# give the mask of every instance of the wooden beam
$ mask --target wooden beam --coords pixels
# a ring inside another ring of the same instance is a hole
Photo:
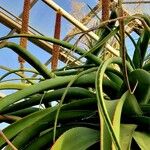
[[[63,16],[70,22],[82,31],[86,31],[90,30],[79,21],[75,19],[75,18],[62,8],[58,5],[52,0],[41,0],[44,2],[50,7],[54,9],[56,11],[60,10],[61,11]],[[117,56],[119,56],[119,51],[118,51],[111,46],[107,43],[106,46],[107,49],[112,53]],[[91,31],[86,34],[89,35],[89,36],[97,41],[99,38],[94,32]]]
[[[11,19],[15,17],[14,16],[10,17],[11,16],[10,12],[8,15],[8,12],[0,7],[0,23],[4,24],[6,26],[11,29],[15,29],[16,31],[16,33],[20,33],[21,29],[21,20],[16,21],[16,19]],[[51,49],[53,48],[52,45],[47,42],[41,40],[29,39],[29,41],[30,41],[42,49],[51,54]],[[67,51],[62,51],[61,49],[60,56],[60,60],[64,62],[66,62],[66,60],[69,60],[69,62],[73,62],[75,59],[74,57],[70,55],[69,57],[66,52]],[[28,33],[32,35],[43,35],[37,31],[30,26],[29,29]],[[81,65],[81,63],[82,62],[78,61],[73,65]]]

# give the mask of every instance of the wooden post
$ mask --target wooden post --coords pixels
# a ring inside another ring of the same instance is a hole
[[[52,53],[51,68],[52,70],[56,70],[58,65],[59,56],[60,50],[60,46],[56,44],[53,45]],[[54,38],[59,39],[60,39],[61,25],[61,12],[59,9],[56,14],[55,27]]]
[[[22,21],[22,25],[21,34],[26,33],[28,33],[28,28],[29,16],[30,4],[30,0],[24,0],[23,12]],[[20,46],[24,47],[22,48],[27,48],[27,38],[21,37],[20,40]],[[24,69],[24,65],[23,65],[25,62],[25,60],[21,57],[19,55],[18,60],[20,64],[20,69],[24,70],[22,69]]]

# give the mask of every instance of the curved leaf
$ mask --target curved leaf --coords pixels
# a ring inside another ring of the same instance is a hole
[[[54,144],[51,149],[52,150],[84,150],[88,148],[94,144],[99,141],[99,131],[94,130],[89,128],[81,127],[75,127],[77,128],[73,128],[69,130],[62,134]]]
[[[135,140],[141,149],[142,150],[149,150],[150,146],[150,133],[139,132],[137,131],[135,132],[134,132],[133,136]]]
[[[6,71],[11,72],[15,70],[9,68],[5,66],[0,65],[0,69],[2,69]],[[26,78],[26,76],[25,75],[18,72],[15,72],[13,73],[22,78]],[[27,79],[27,80],[29,83],[33,83],[33,82]]]
[[[6,73],[0,77],[0,81],[7,77],[9,75],[13,73],[18,75],[17,72],[21,72],[22,70],[18,69],[19,70],[11,70]],[[25,72],[29,72],[38,74],[38,72],[37,71],[32,69],[33,70],[29,69],[24,69],[23,71]],[[24,80],[25,77],[22,77],[24,75],[21,76]],[[33,83],[30,81],[29,81],[29,82]],[[20,73],[18,74],[20,75]],[[27,79],[27,81],[28,81],[28,80]]]
[[[116,136],[116,132],[115,134],[113,127],[112,126],[111,120],[109,116],[108,111],[106,107],[105,102],[103,95],[103,89],[102,85],[103,81],[103,77],[106,69],[109,64],[119,61],[119,59],[117,58],[113,58],[109,59],[100,65],[100,66],[97,72],[97,75],[95,83],[96,85],[96,92],[98,103],[99,113],[102,118],[101,119],[105,120],[103,121],[102,126],[104,125],[104,121],[105,122],[110,134],[113,141],[117,149],[121,149],[120,146],[118,139],[119,140]],[[103,145],[102,143],[101,148],[103,150]]]
[[[150,38],[150,34],[149,30],[145,29],[144,30],[137,43],[135,51],[133,57],[133,62],[135,67],[138,68],[142,68],[145,56],[148,46]]]
[[[134,93],[136,97],[138,102],[144,104],[148,103],[150,99],[150,73],[142,69],[138,69],[134,71],[129,74],[129,77],[130,85],[134,88],[137,83],[137,86],[135,90],[135,93]]]
[[[54,74],[47,69],[45,65],[44,65],[34,56],[28,51],[20,46],[14,43],[9,42],[5,42],[3,46],[0,46],[0,48],[6,47],[12,49],[12,50],[23,58],[32,66],[45,78],[49,78],[54,77]]]
[[[130,116],[141,115],[143,114],[142,110],[141,110],[139,105],[134,95],[132,94],[128,94],[128,96],[124,104],[123,109],[123,115],[126,115],[124,117]]]
[[[0,83],[0,90],[9,89],[13,89],[20,90],[30,86],[30,84],[22,83],[6,82],[7,83],[3,82],[5,83]]]
[[[130,150],[130,148],[132,140],[133,134],[137,126],[138,125],[130,124],[121,124],[120,130],[121,128],[120,133],[120,138],[121,146],[122,150]]]
[[[15,111],[19,110],[33,106],[40,104],[41,99],[42,99],[42,103],[49,103],[56,100],[60,100],[65,90],[65,88],[60,88],[60,89],[52,91],[45,93],[45,94],[43,98],[43,94],[37,94],[33,96],[32,96],[25,100],[9,106],[5,109],[5,113],[9,113],[15,110]],[[94,99],[95,95],[95,94],[86,89],[78,87],[70,87],[68,91],[65,99],[65,103],[69,102],[70,100],[77,99],[75,100],[79,99],[91,97],[91,98],[93,97]]]
[[[51,112],[48,114],[44,114],[46,115],[41,118],[40,118],[28,126],[25,127],[25,129],[23,125],[22,128],[21,132],[17,134],[17,136],[13,139],[12,143],[19,149],[20,149],[25,146],[29,144],[31,140],[37,137],[40,133],[48,128],[53,128],[53,123],[55,118],[56,112],[55,110],[55,112]],[[64,121],[69,123],[71,121],[84,118],[84,117],[88,117],[88,115],[92,113],[91,111],[81,110],[82,111],[78,110],[63,110],[60,115],[59,120],[62,125]],[[11,132],[13,132],[13,127],[9,127],[11,128]],[[51,141],[50,141],[51,143],[53,142]],[[14,134],[16,133],[11,133]]]
[[[47,90],[51,88],[54,88],[58,86],[65,85],[71,80],[73,76],[67,76],[65,77],[60,77],[52,79],[49,79],[41,82],[37,84],[32,85],[22,90],[18,91],[15,93],[9,95],[3,98],[0,102],[0,113],[2,113],[2,110],[11,104],[13,104],[13,103],[22,99],[26,97],[42,91]]]
[[[75,47],[75,46],[65,41],[60,40],[48,37],[36,35],[23,34],[20,34],[16,35],[8,36],[0,38],[0,40],[3,40],[11,38],[22,37],[26,37],[34,39],[40,39],[46,41],[51,42],[55,44],[57,44],[65,48],[71,49],[72,51],[72,49],[76,51],[79,55],[82,55],[86,53],[87,52],[83,49],[79,47]],[[98,66],[101,62],[100,59],[94,55],[90,53],[85,56],[85,57],[90,60],[94,62],[93,63],[97,64]]]

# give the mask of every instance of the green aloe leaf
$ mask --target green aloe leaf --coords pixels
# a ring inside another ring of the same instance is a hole
[[[75,52],[76,52],[80,55],[82,55],[86,53],[86,50],[83,49],[79,47],[75,47],[75,46],[67,42],[60,40],[48,37],[36,35],[23,34],[20,34],[16,35],[8,36],[0,38],[0,41],[3,40],[11,38],[22,37],[27,37],[33,39],[40,39],[46,41],[51,42],[55,44],[57,44],[65,48],[67,48],[71,50],[75,50]],[[99,65],[101,62],[101,60],[97,57],[94,55],[89,53],[89,55],[88,53],[85,57],[90,60],[97,65]]]
[[[118,140],[120,141],[120,129],[121,119],[122,109],[125,102],[131,94],[127,91],[128,92],[124,93],[120,99],[117,104],[113,115],[112,124],[114,131]]]
[[[52,150],[84,150],[88,148],[94,144],[99,141],[99,131],[94,130],[89,128],[81,127],[75,127],[77,128],[73,128],[69,130],[62,134],[54,144],[51,149]]]
[[[108,71],[107,74],[107,75],[109,78],[111,80],[116,83],[120,88],[123,82],[121,78],[117,75],[113,73]]]
[[[9,113],[13,111],[13,112],[19,110],[33,106],[38,105],[39,105],[41,101],[42,104],[45,103],[49,103],[56,100],[60,100],[66,88],[59,88],[61,89],[56,90],[58,89],[45,93],[44,97],[43,94],[37,94],[28,98],[23,101],[17,103],[9,106],[5,109],[5,113]],[[94,99],[95,95],[95,94],[86,89],[78,87],[70,87],[68,91],[66,96],[65,101],[64,103],[68,103],[69,101],[73,100],[77,99],[76,100],[80,99],[93,97]],[[41,100],[41,98],[42,99],[42,103]]]
[[[27,128],[33,125],[34,124],[38,127],[40,127],[40,125],[46,124],[48,123],[50,127],[50,122],[53,127],[53,125],[56,113],[56,109],[57,111],[58,107],[51,107],[53,108],[49,108],[42,110],[39,111],[29,115],[18,121],[12,124],[3,130],[4,134],[6,135],[8,139],[12,139],[15,136],[20,132],[26,128]],[[75,107],[80,107],[77,105],[78,106],[74,106],[74,104],[67,104],[69,105],[64,105],[62,108],[62,113],[60,113],[60,115],[59,119],[64,120],[69,119],[67,120],[75,119],[84,118],[89,116],[93,114],[93,110],[70,110],[70,108]],[[0,148],[6,144],[6,142],[4,140],[0,139]],[[30,135],[34,134],[37,131],[33,129]],[[27,133],[25,132],[24,132],[25,134]]]
[[[48,129],[47,131],[45,131],[42,133],[41,134],[39,137],[31,141],[29,145],[26,145],[28,146],[23,149],[27,150],[32,150],[37,149],[35,150],[47,149],[47,148],[49,149],[53,144],[53,129],[52,128]],[[62,126],[57,128],[57,132],[56,135],[57,133],[57,138],[66,131],[72,128],[79,127],[80,125],[81,124],[76,124],[74,125],[68,125]]]
[[[145,29],[144,30],[137,43],[135,51],[133,57],[133,62],[135,67],[138,68],[142,68],[145,56],[148,46],[150,38],[150,34],[149,30]]]
[[[107,126],[103,116],[101,112],[101,110],[102,109],[98,108],[100,117],[100,145],[102,150],[104,150],[111,149],[112,145],[112,141],[110,133],[108,129],[108,126]],[[118,102],[118,100],[114,100],[113,102],[109,101],[105,101],[105,103],[109,116],[109,117],[111,120],[112,122],[114,112],[115,110],[115,108]]]
[[[122,150],[130,150],[131,145],[133,136],[133,134],[137,126],[138,125],[130,124],[121,124],[120,129],[120,138],[121,146]]]
[[[143,104],[147,104],[149,102],[150,98],[150,74],[149,72],[142,69],[137,69],[135,70],[130,73],[129,74],[129,80],[131,89],[133,92],[138,102],[138,103]],[[125,92],[127,88],[126,87],[124,82],[123,84],[120,91],[121,91],[121,94]]]
[[[115,26],[116,21],[112,21],[114,22],[110,22],[101,29],[98,29],[101,31],[99,37],[100,37],[96,44],[95,45],[92,49],[93,50],[91,50],[93,54],[98,55],[101,51],[104,45],[114,34],[114,37],[117,33],[116,34],[117,29],[113,30],[114,28],[114,24]],[[118,16],[117,15],[116,11],[111,11],[110,19],[114,19]]]
[[[141,104],[140,107],[144,114],[145,115],[149,116],[150,118],[150,104],[149,103],[147,104]]]
[[[100,116],[101,130],[101,149],[105,150],[110,149],[111,149],[112,145],[112,136],[117,136],[116,137],[118,141],[122,140],[120,138],[120,127],[122,110],[124,103],[130,94],[131,93],[127,92],[118,100],[109,101],[105,100],[106,107],[109,115],[109,117],[111,121],[111,127],[112,129],[107,125],[105,117],[103,120],[103,116],[101,110],[100,108],[99,110],[100,114],[101,118]],[[115,134],[116,135],[113,135],[112,130]],[[114,144],[113,145],[113,149],[115,149]]]
[[[2,114],[2,110],[15,102],[16,102],[24,98],[37,93],[42,91],[57,87],[62,85],[66,85],[72,78],[72,76],[67,76],[65,77],[60,77],[52,79],[49,79],[36,84],[30,86],[22,90],[18,91],[3,98],[0,102],[0,111]]]
[[[146,63],[143,67],[143,69],[150,72],[150,62]],[[150,61],[150,58],[149,59]]]
[[[148,103],[150,99],[150,73],[142,69],[138,69],[134,71],[129,74],[129,78],[130,84],[132,87],[132,88],[136,87],[135,89],[135,93],[134,94],[136,97],[138,102],[144,104]],[[137,87],[136,86],[137,83]]]
[[[9,90],[13,89],[16,90],[20,90],[30,86],[30,84],[22,83],[6,82],[2,82],[4,83],[0,83],[0,90],[4,90],[7,89],[5,90],[11,89]]]
[[[139,146],[141,149],[142,150],[149,150],[150,146],[150,133],[142,132],[140,132],[136,131],[135,133],[134,131],[133,138],[134,138],[136,142]]]
[[[69,89],[77,79],[78,79],[84,75],[88,74],[89,73],[93,72],[97,70],[97,68],[90,68],[90,69],[83,71],[75,76],[68,84],[65,91],[64,92],[61,98],[57,111],[54,125],[54,142],[55,140],[56,131],[58,116],[59,118],[59,113],[61,109],[61,107],[65,99],[65,95],[66,96]]]
[[[53,123],[55,118],[56,112],[55,110],[55,112],[51,112],[48,114],[44,114],[46,115],[41,118],[40,118],[25,128],[22,125],[22,129],[21,132],[17,134],[17,136],[13,139],[12,143],[19,149],[20,149],[25,146],[29,144],[32,139],[37,137],[40,133],[48,128],[53,128]],[[84,118],[84,117],[88,117],[89,113],[90,115],[92,111],[80,110],[63,110],[60,115],[59,119],[60,123],[67,122],[69,123],[71,121]],[[13,128],[14,127],[9,127],[11,128],[11,132],[13,132]],[[63,108],[68,107],[70,106],[66,106]],[[16,125],[18,126],[17,122]],[[51,141],[50,141],[51,143],[53,142]],[[11,133],[13,134],[15,133]],[[29,135],[30,133],[30,137]],[[8,136],[9,138],[9,135]]]
[[[27,77],[23,74],[15,71],[14,73],[14,69],[9,68],[5,66],[0,65],[0,69],[2,69],[9,72],[12,72],[18,76],[22,78],[26,78]],[[33,82],[27,79],[28,82],[32,84]],[[2,80],[2,77],[1,78]]]
[[[35,113],[33,113],[33,114],[23,118],[23,119],[20,120],[12,124],[3,130],[4,133],[7,137],[9,139],[13,138],[13,137],[25,128],[31,125],[35,122],[39,120],[49,114],[54,112],[56,110],[56,106],[55,108],[51,108],[39,111]],[[7,143],[2,139],[0,139],[0,148],[2,148],[3,144]]]
[[[21,72],[22,70],[18,69],[19,70],[10,70],[6,73],[0,77],[0,81],[7,77],[9,75],[13,73],[18,75],[17,72]],[[23,71],[25,72],[29,72],[38,74],[38,72],[37,71],[32,69],[33,70],[29,69],[24,69]],[[34,82],[32,82],[28,80],[27,79],[28,82],[32,83]],[[21,78],[23,76],[22,74]],[[24,76],[23,79],[25,78]],[[20,73],[19,74],[20,76]]]
[[[20,46],[14,43],[10,42],[5,42],[3,46],[0,46],[0,48],[6,47],[12,49],[12,50],[23,58],[32,66],[45,78],[50,78],[54,77],[54,74],[47,69],[45,65],[44,65],[34,56],[28,51]]]
[[[50,130],[45,133],[41,134],[41,136],[40,136],[34,140],[30,142],[30,144],[25,147],[25,150],[35,150],[33,149],[38,150],[49,148],[52,146],[53,142],[53,129],[48,129]],[[57,130],[57,139],[58,137],[59,136],[67,130],[73,127],[74,126],[69,126],[65,125],[64,127],[58,127]]]
[[[149,127],[150,125],[150,117],[146,116],[133,116],[129,117],[129,115],[127,119],[126,117],[127,122],[134,123],[140,126]]]
[[[142,115],[143,113],[137,101],[135,96],[133,94],[129,94],[124,104],[123,109],[123,115],[126,115],[123,117],[129,116],[131,116],[134,115],[132,116],[137,115]]]
[[[24,117],[28,115],[38,111],[42,109],[34,107],[30,107],[28,108],[23,109],[16,111],[15,109],[15,112],[9,113],[7,114],[12,115],[13,115],[21,117]]]
[[[113,142],[114,142],[115,145],[117,149],[121,149],[120,147],[119,140],[116,135],[112,126],[112,123],[106,107],[105,101],[103,95],[103,78],[105,71],[109,64],[113,63],[114,62],[118,61],[118,59],[116,58],[113,58],[109,59],[100,65],[100,66],[97,72],[97,75],[95,83],[96,87],[96,92],[98,103],[98,108],[100,116],[101,122],[101,127],[102,129],[103,125],[105,128],[101,130],[105,132],[107,126],[107,130],[108,130]],[[104,145],[105,141],[100,141],[104,144],[101,145],[101,149],[103,150],[105,147]],[[104,126],[104,122],[106,125]],[[103,139],[102,137],[101,140]],[[103,134],[102,135],[103,137]]]

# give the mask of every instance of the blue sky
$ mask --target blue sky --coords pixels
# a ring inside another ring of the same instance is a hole
[[[50,8],[44,3],[40,0],[35,4],[35,5],[30,12],[30,25],[41,32],[44,35],[53,37],[54,32],[55,16],[55,11]],[[8,10],[12,13],[17,16],[19,16],[22,11],[23,4],[23,0],[0,0],[0,6]],[[16,54],[7,49],[3,49],[2,51],[1,49],[0,60],[1,60],[0,63],[1,65],[5,65],[9,67],[18,67],[17,56]],[[28,50],[38,57],[43,63],[49,58],[49,54],[48,54],[40,49],[40,48],[29,42],[28,45]],[[71,25],[66,19],[62,18],[62,26],[61,39],[65,36],[71,27]],[[71,10],[70,0],[55,0],[56,3],[60,5],[61,5],[61,7],[70,12]],[[8,35],[6,34],[11,30],[4,26],[5,25],[0,24],[0,36]],[[86,2],[88,5],[93,6],[96,4],[96,0],[94,1],[88,0],[82,0],[82,2]],[[10,41],[18,42],[18,39],[14,39]]]

